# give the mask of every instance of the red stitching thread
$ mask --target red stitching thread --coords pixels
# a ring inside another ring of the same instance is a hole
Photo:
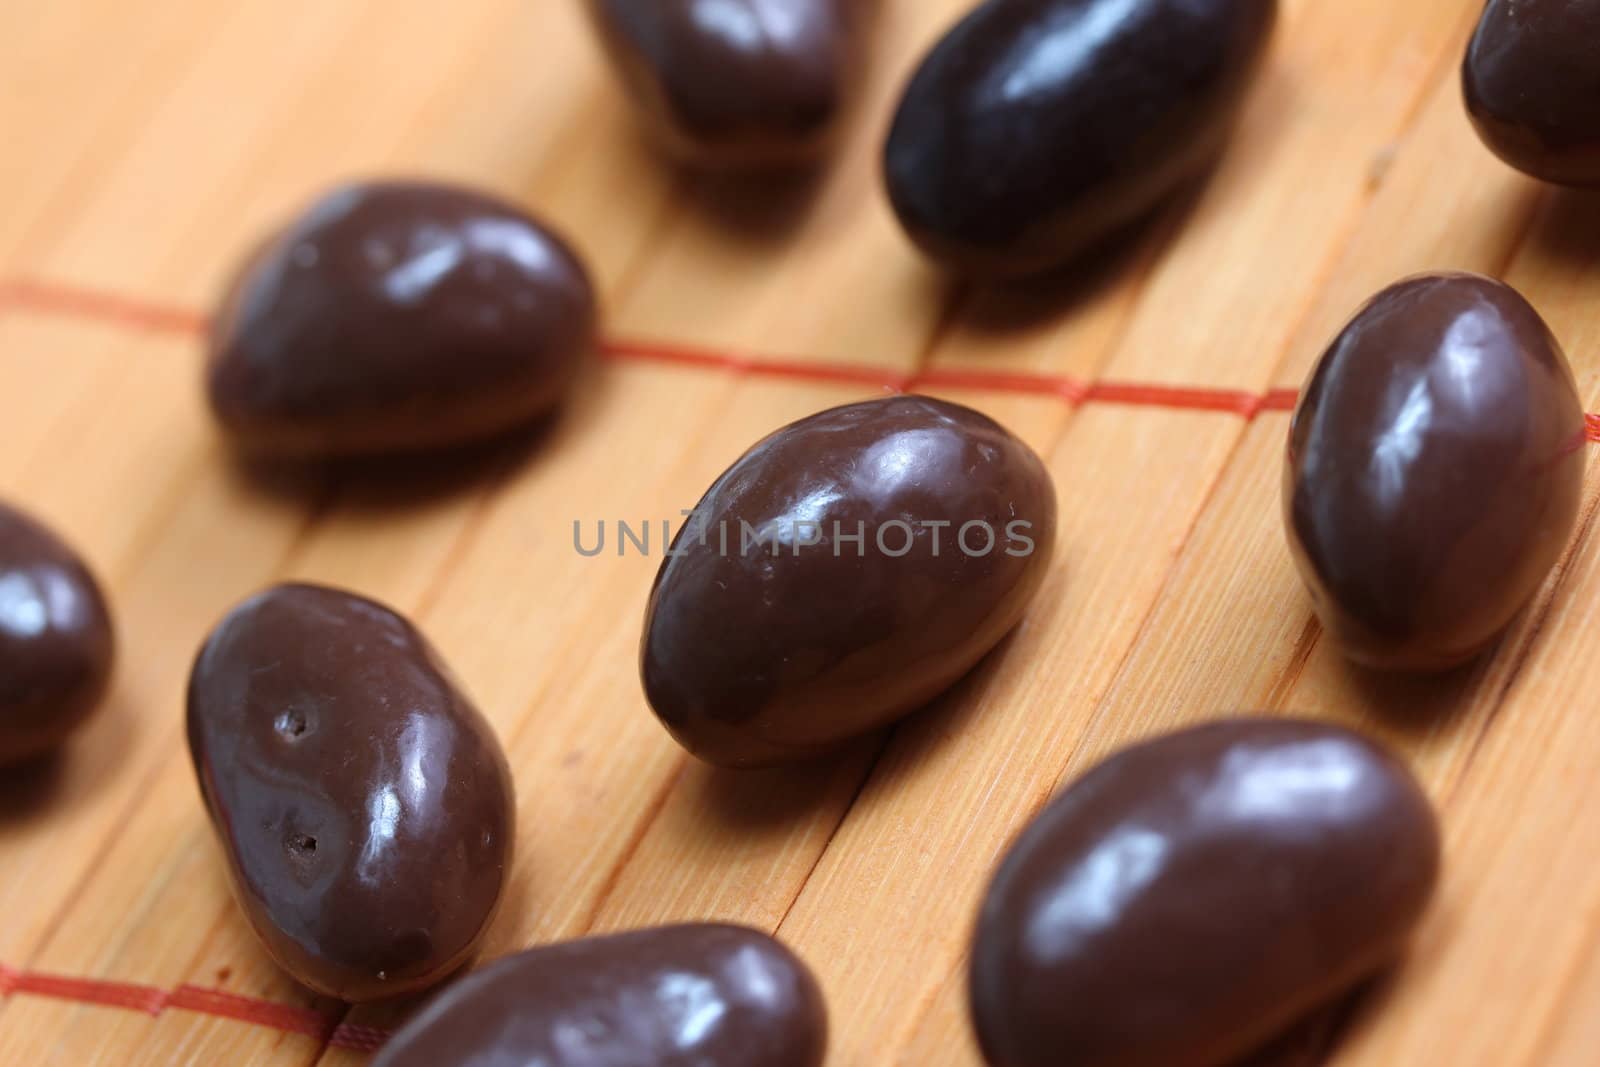
[[[8,303],[28,311],[99,320],[133,329],[159,333],[193,334],[204,330],[206,318],[192,311],[87,288],[25,279],[15,279],[0,284],[0,307]]]
[[[1215,388],[1108,381],[1086,382],[1062,375],[938,368],[909,376],[873,366],[772,358],[631,338],[609,338],[601,344],[601,352],[608,359],[725,371],[742,375],[861,385],[893,392],[908,392],[920,388],[948,388],[1054,397],[1073,405],[1097,403],[1230,413],[1250,420],[1262,412],[1292,410],[1294,390],[1274,390],[1265,394]],[[93,319],[140,331],[192,335],[205,330],[206,318],[194,311],[91,288],[29,279],[17,279],[0,285],[0,303],[37,313]]]
[[[365,1052],[375,1051],[389,1038],[387,1030],[343,1021],[322,1012],[187,984],[170,991],[139,984],[18,971],[0,964],[0,999],[16,995],[29,995],[89,1005],[135,1011],[155,1017],[167,1010],[186,1011],[312,1037],[338,1047]]]
[[[613,359],[717,369],[745,375],[860,384],[895,392],[910,392],[920,388],[948,388],[1054,397],[1074,406],[1095,403],[1229,413],[1251,420],[1263,411],[1292,411],[1298,392],[1279,389],[1263,394],[1198,386],[1177,386],[1104,380],[1086,383],[1068,376],[1017,372],[992,372],[977,370],[935,369],[907,376],[872,367],[753,357],[615,337],[602,344],[603,354]]]
[[[919,387],[985,390],[1056,397],[1072,405],[1082,404],[1088,397],[1090,389],[1082,383],[1069,377],[1015,372],[992,372],[956,369],[932,369],[908,378],[905,383],[906,391]]]
[[[626,338],[610,338],[601,342],[601,354],[609,359],[718,370],[744,375],[863,385],[893,392],[908,392],[920,388],[946,388],[1055,397],[1074,406],[1095,403],[1234,414],[1248,421],[1265,412],[1287,412],[1295,409],[1297,390],[1276,388],[1260,394],[1242,390],[1101,380],[1087,383],[1062,375],[938,368],[908,376],[872,366],[756,357],[734,352]],[[10,305],[29,312],[98,320],[140,331],[193,335],[204,331],[208,318],[192,310],[87,287],[24,278],[0,282],[0,308]],[[1585,415],[1587,441],[1600,444],[1600,414]]]
[[[329,1038],[329,1044],[350,1050],[370,1053],[379,1050],[387,1041],[390,1035],[388,1031],[359,1024],[341,1023]]]
[[[857,365],[802,362],[793,360],[758,358],[736,353],[624,338],[612,338],[602,342],[601,353],[608,358],[621,361],[649,362],[726,371],[741,374],[856,384],[902,392],[909,379],[890,370]]]
[[[279,1004],[222,991],[185,984],[173,990],[166,1002],[167,1007],[260,1025],[287,1032],[299,1033],[321,1039],[328,1038],[338,1021],[314,1010]]]
[[[10,985],[12,995],[25,994],[136,1011],[155,1016],[160,1014],[167,1002],[167,995],[162,991],[148,986],[34,973],[13,972]]]

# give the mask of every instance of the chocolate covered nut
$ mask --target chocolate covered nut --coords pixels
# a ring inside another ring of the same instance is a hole
[[[1508,164],[1545,181],[1578,186],[1600,186],[1600,52],[1600,0],[1489,0],[1463,63],[1463,84],[1469,116],[1485,144]]]
[[[1125,749],[1097,766],[1055,798],[1010,847],[985,897],[975,935],[970,974],[971,1007],[981,1048],[990,1067],[1216,1067],[1254,1049],[1309,1011],[1395,958],[1424,910],[1437,878],[1441,849],[1431,805],[1407,770],[1375,743],[1338,727],[1286,720],[1237,719],[1186,730]]]
[[[98,584],[78,555],[52,532],[22,512],[0,502],[0,766],[25,762],[55,749],[99,704],[107,687],[114,660],[114,634],[107,606]]]
[[[318,201],[243,264],[220,308],[211,331],[207,377],[210,405],[224,429],[246,449],[289,454],[339,454],[413,450],[453,445],[505,432],[550,411],[563,398],[596,338],[596,304],[585,269],[561,239],[515,206],[473,191],[439,184],[385,181],[343,186]]]
[[[1535,593],[1567,543],[1577,516],[1584,463],[1585,421],[1571,372],[1559,345],[1536,312],[1516,291],[1494,280],[1462,273],[1412,277],[1380,293],[1358,313],[1322,356],[1303,392],[1289,432],[1283,496],[1290,546],[1323,625],[1352,659],[1377,668],[1441,670],[1465,662],[1491,643]]]
[[[931,258],[961,273],[999,277],[1029,275],[1058,267],[1150,212],[1186,183],[1199,177],[1220,152],[1263,55],[1276,17],[1276,0],[986,0],[944,37],[921,64],[904,95],[887,141],[884,166],[890,200],[908,234]]]
[[[591,20],[649,134],[674,155],[687,162],[716,168],[807,163],[825,152],[836,137],[860,81],[867,42],[880,0],[585,0]]]
[[[224,850],[235,896],[269,953],[296,979],[317,992],[351,1001],[366,1001],[422,989],[466,963],[491,920],[509,872],[514,834],[514,801],[509,769],[492,729],[456,684],[427,641],[410,623],[384,606],[353,594],[309,585],[282,585],[247,600],[222,621],[199,651],[188,690],[188,740],[203,797]]]
[[[732,766],[769,764],[809,757],[903,716],[932,699],[966,673],[1017,624],[1048,570],[1055,536],[1056,499],[1049,475],[1031,449],[984,415],[952,403],[902,395],[835,408],[793,423],[757,443],[711,486],[674,542],[649,598],[641,652],[643,686],[653,710],[679,742],[705,761]]]
[[[758,931],[726,925],[685,925],[646,930],[541,947],[496,962],[454,984],[402,1029],[376,1059],[372,1067],[429,1067],[467,1063],[483,1067],[821,1067],[827,1039],[826,1011],[818,987],[804,964],[773,939]]]

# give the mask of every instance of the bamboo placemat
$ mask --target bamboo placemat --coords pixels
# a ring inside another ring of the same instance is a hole
[[[1333,1064],[1593,1065],[1600,1042],[1600,827],[1588,799],[1600,770],[1600,719],[1588,711],[1588,675],[1600,643],[1600,540],[1591,535],[1593,483],[1576,546],[1492,656],[1444,681],[1376,681],[1353,673],[1321,638],[1283,546],[1277,494],[1286,413],[1312,359],[1362,298],[1416,269],[1469,268],[1503,276],[1534,300],[1566,345],[1590,409],[1600,406],[1600,200],[1540,188],[1493,161],[1463,118],[1455,70],[1478,5],[1468,0],[1287,0],[1271,63],[1224,162],[1203,189],[1161,215],[1117,261],[1045,290],[995,295],[948,283],[917,261],[892,223],[877,184],[876,156],[887,114],[911,63],[970,0],[889,0],[869,100],[846,152],[820,181],[761,197],[672,171],[641,145],[571,3],[554,0],[337,0],[323,5],[0,1],[0,493],[37,511],[79,543],[109,584],[123,642],[113,699],[61,760],[0,789],[0,1064],[357,1064],[396,1015],[313,1000],[264,959],[230,900],[180,736],[183,683],[197,641],[234,600],[279,577],[330,581],[389,601],[420,621],[496,724],[518,776],[519,863],[489,950],[689,916],[731,919],[775,930],[817,968],[833,1009],[833,1065],[975,1065],[963,1011],[962,955],[975,902],[999,850],[1058,785],[1131,738],[1238,709],[1278,711],[1360,724],[1407,751],[1444,812],[1448,868],[1440,900],[1403,968],[1317,1031]],[[791,418],[887,388],[944,394],[999,417],[1050,459],[1064,515],[1055,573],[1023,628],[929,711],[818,766],[742,776],[712,771],[684,758],[643,707],[633,657],[654,559],[579,556],[571,522],[676,516],[751,441]],[[248,244],[332,180],[395,172],[457,177],[510,195],[558,224],[586,254],[607,301],[608,357],[548,434],[471,461],[266,478],[231,461],[199,403],[197,335],[221,277]]]

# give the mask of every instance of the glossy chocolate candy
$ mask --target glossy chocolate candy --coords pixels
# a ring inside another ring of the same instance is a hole
[[[1011,846],[990,886],[978,920],[970,971],[971,1006],[981,1048],[991,1067],[1215,1067],[1254,1049],[1309,1011],[1394,959],[1424,911],[1437,878],[1441,848],[1431,805],[1406,769],[1376,744],[1348,731],[1323,724],[1260,718],[1217,722],[1136,745],[1104,761],[1055,798]]]
[[[344,186],[323,197],[246,262],[232,284],[212,327],[208,371],[209,402],[223,427],[246,449],[291,454],[371,453],[448,446],[501,433],[546,413],[563,398],[596,338],[596,302],[585,269],[562,240],[515,206],[473,191],[439,184],[388,181]]]
[[[1289,434],[1283,494],[1290,545],[1324,627],[1355,661],[1379,668],[1427,670],[1448,668],[1468,660],[1493,641],[1534,594],[1568,541],[1577,515],[1584,464],[1585,422],[1571,372],[1558,344],[1536,312],[1517,292],[1497,281],[1464,273],[1412,277],[1380,293],[1357,314],[1320,359],[1299,402]]]
[[[514,830],[513,790],[507,763],[490,726],[459,688],[424,637],[404,619],[379,603],[345,592],[308,585],[282,585],[245,601],[219,624],[200,651],[188,687],[188,738],[202,793],[224,849],[236,897],[270,954],[294,977],[315,991],[350,1001],[366,1001],[413,991],[436,983],[467,961],[491,919],[510,869]]]
[[[465,1063],[481,1067],[821,1067],[827,1039],[826,1013],[819,989],[805,965],[775,940],[755,930],[725,925],[686,925],[644,930],[541,947],[495,962],[452,985],[394,1037],[372,1067],[431,1067]]]
[[[640,655],[645,692],[658,717],[687,749],[709,762],[735,767],[807,758],[904,715],[938,695],[976,664],[1020,619],[1048,569],[1055,537],[1056,499],[1050,477],[1033,451],[987,417],[953,403],[902,395],[843,406],[795,422],[757,443],[712,485],[680,532],[650,595]]]
[[[1463,64],[1463,83],[1469,115],[1482,139],[1501,159],[1529,174],[1547,181],[1578,186],[1600,187],[1600,0],[1489,0]]]
[[[836,138],[860,81],[867,41],[880,0],[584,0],[591,19],[651,137],[685,162],[721,168],[805,163],[822,155]]]
[[[114,633],[107,606],[98,584],[78,555],[52,532],[22,512],[0,502],[0,766],[22,763],[55,749],[100,703],[108,684],[114,660]]]
[[[955,27],[926,58],[907,89],[886,143],[885,168],[889,197],[910,237],[935,260],[955,270],[982,276],[1019,276],[1055,269],[1148,213],[1187,182],[1198,178],[1219,154],[1266,49],[1276,14],[1276,0],[987,0]]]

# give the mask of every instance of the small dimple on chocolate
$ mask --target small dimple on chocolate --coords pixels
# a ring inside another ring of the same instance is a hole
[[[281,713],[275,721],[275,728],[278,734],[286,740],[292,743],[301,740],[310,730],[310,724],[304,712],[298,709],[288,709]]]
[[[291,832],[285,840],[285,850],[291,861],[301,868],[309,867],[314,860],[317,848],[317,839],[313,836],[300,832]]]

